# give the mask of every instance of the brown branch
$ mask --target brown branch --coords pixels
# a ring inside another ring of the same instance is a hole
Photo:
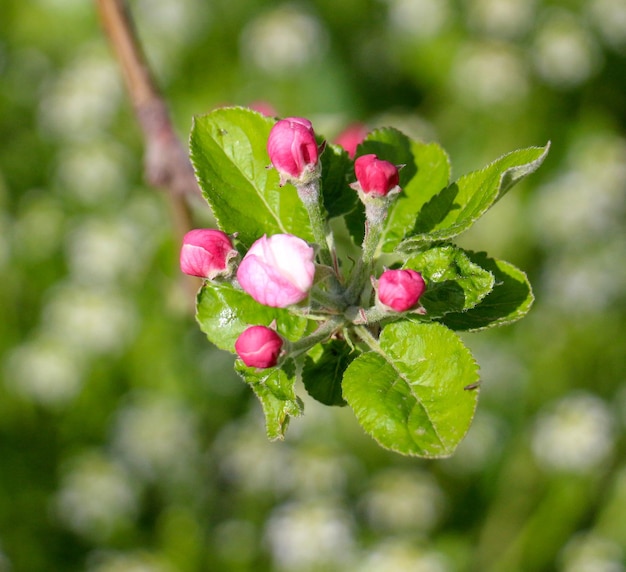
[[[174,130],[166,104],[158,89],[142,50],[125,0],[96,0],[101,22],[119,62],[133,107],[144,137],[145,151],[144,165],[146,180],[150,185],[168,190],[174,225],[179,239],[192,227],[191,212],[186,200],[189,195],[201,195],[188,154]],[[191,284],[195,288],[198,282],[194,280]]]

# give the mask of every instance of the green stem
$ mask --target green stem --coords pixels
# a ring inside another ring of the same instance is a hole
[[[381,349],[377,339],[370,332],[367,327],[363,326],[355,326],[353,329],[359,338],[372,350],[376,352],[381,353]]]
[[[331,292],[327,292],[316,287],[311,290],[310,295],[311,299],[327,309],[335,311],[336,313],[340,313],[345,308],[345,303],[341,295],[336,295]]]
[[[351,305],[358,304],[360,298],[367,281],[371,275],[376,256],[377,249],[383,234],[383,224],[384,218],[366,216],[365,233],[362,245],[362,252],[361,256],[358,260],[350,278],[345,295],[346,302]]]
[[[328,224],[325,210],[323,206],[322,198],[320,188],[320,178],[316,177],[311,181],[305,184],[297,186],[297,192],[307,211],[311,225],[314,239],[318,246],[321,263],[334,269],[333,258],[330,248],[334,248],[334,240]]]
[[[301,354],[306,352],[312,347],[328,338],[337,330],[345,324],[345,318],[338,316],[329,319],[320,325],[316,331],[309,335],[291,344],[291,348],[289,352],[289,356],[294,358]]]

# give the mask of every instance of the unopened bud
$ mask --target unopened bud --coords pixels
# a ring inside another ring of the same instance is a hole
[[[227,274],[229,270],[229,261],[237,255],[230,238],[222,231],[211,229],[196,229],[190,231],[183,237],[183,244],[180,253],[180,269],[186,274],[211,279],[221,274]]]
[[[235,343],[235,350],[246,366],[265,369],[276,365],[283,345],[283,339],[273,330],[265,326],[258,325],[249,327],[240,334]]]
[[[398,168],[390,162],[384,160],[380,160],[375,154],[367,154],[357,158],[354,165],[356,178],[361,191],[366,194],[385,196],[391,191],[397,188],[399,183],[399,175]]]
[[[267,117],[276,117],[277,113],[276,109],[269,103],[263,100],[259,100],[254,102],[249,105],[250,108],[258,112]]]
[[[425,283],[420,273],[411,269],[400,269],[396,270],[387,270],[383,272],[378,281],[377,288],[377,292],[378,300],[384,305],[397,312],[403,312],[408,310],[415,306],[426,289]]]
[[[350,158],[353,159],[356,153],[356,150],[358,146],[365,138],[368,133],[368,129],[364,124],[356,123],[349,126],[336,137],[335,142],[347,151]]]
[[[293,117],[280,120],[272,127],[268,140],[267,149],[271,163],[277,170],[281,179],[281,185],[286,182],[305,183],[317,175],[318,171],[318,162],[320,150],[317,144],[314,131],[311,122],[304,118]]]

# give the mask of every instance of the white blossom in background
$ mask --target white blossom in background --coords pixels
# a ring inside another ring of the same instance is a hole
[[[413,541],[398,539],[392,539],[383,542],[368,550],[361,560],[358,566],[354,568],[354,572],[452,572],[453,569],[443,554],[431,549],[423,548]]]
[[[523,35],[532,27],[536,12],[536,0],[468,0],[468,19],[471,26],[493,37],[507,39],[518,38]]]
[[[529,208],[534,214],[532,219],[535,232],[546,246],[556,251],[569,250],[579,250],[581,245],[587,245],[596,241],[605,242],[608,233],[622,233],[622,218],[626,210],[626,139],[612,133],[597,132],[581,136],[574,140],[566,158],[563,171],[551,181],[538,189]],[[576,240],[572,241],[572,229],[576,229]]]
[[[306,497],[325,496],[339,493],[345,489],[349,477],[349,473],[354,463],[353,459],[345,455],[340,456],[316,446],[310,448],[305,445],[294,449],[292,465],[293,487],[298,494]]]
[[[384,531],[418,531],[425,532],[431,530],[440,520],[445,503],[445,496],[436,481],[430,474],[420,471],[396,469],[390,469],[378,473],[374,476],[360,503],[370,527],[375,530]]]
[[[276,569],[291,572],[322,570],[342,570],[350,564],[354,555],[353,523],[349,514],[335,503],[328,503],[321,500],[307,502],[294,502],[279,506],[270,516],[265,528],[265,535]]]
[[[626,244],[623,239],[623,218],[626,211],[626,139],[613,133],[597,132],[580,136],[574,140],[566,158],[563,171],[536,191],[529,206],[534,232],[550,256],[543,268],[542,279],[546,302],[564,310],[575,308],[577,312],[593,312],[604,309],[621,297],[626,287],[626,267],[614,263],[626,256]],[[576,231],[576,240],[572,240],[572,229]]]
[[[11,242],[11,248],[15,257],[21,259],[25,259],[35,262],[43,261],[50,257],[61,247],[65,228],[66,216],[63,210],[63,206],[60,201],[45,191],[32,191],[30,195],[25,197],[22,210],[13,223],[10,236]]]
[[[86,45],[77,50],[78,56],[74,62],[63,70],[45,90],[40,101],[39,116],[41,126],[53,135],[71,141],[85,141],[101,136],[108,127],[122,100],[122,91],[120,74],[115,62],[108,51]]]
[[[70,402],[82,388],[84,361],[72,351],[70,347],[58,339],[37,335],[33,338],[26,341],[10,350],[7,355],[4,366],[4,376],[7,387],[18,394],[35,402],[48,406],[60,406]]]
[[[623,299],[626,286],[626,265],[616,264],[616,260],[626,260],[626,244],[620,236],[608,235],[606,243],[580,253],[572,252],[556,256],[544,267],[541,279],[542,298],[543,302],[566,313],[574,313],[581,316],[609,309],[618,301]]]
[[[105,203],[121,199],[127,188],[127,180],[124,166],[128,151],[119,146],[101,142],[92,142],[75,146],[69,145],[62,149],[58,156],[57,179],[63,193],[87,206],[97,207]]]
[[[133,474],[142,479],[178,483],[190,482],[195,477],[200,451],[197,421],[194,414],[189,408],[166,397],[140,396],[135,401],[119,410],[113,423],[112,436],[112,448],[116,455]]]
[[[261,70],[272,75],[285,75],[304,68],[322,57],[326,51],[328,42],[327,33],[320,20],[311,14],[302,10],[295,5],[285,4],[262,14],[248,24],[242,32],[240,40],[243,61],[248,61]]]
[[[536,217],[533,223],[539,236],[547,240],[546,245],[555,248],[580,248],[580,244],[587,244],[603,235],[611,224],[615,222],[615,202],[609,193],[605,193],[598,183],[579,171],[573,170],[561,175],[555,180],[539,189],[533,201]],[[576,232],[576,241],[571,241],[573,228]]]
[[[526,65],[520,54],[511,45],[485,43],[466,46],[460,50],[453,65],[450,78],[450,87],[455,97],[470,107],[489,109],[493,106],[503,106],[510,108],[524,101],[528,92],[528,81]]]
[[[145,551],[121,552],[106,550],[98,550],[89,555],[87,563],[86,572],[178,572],[160,558]]]
[[[206,18],[208,14],[206,10],[206,3],[201,0],[179,0],[172,2],[165,0],[137,0],[134,5],[137,21],[141,22],[142,30],[151,35],[158,36],[183,45],[190,41],[196,35],[201,32],[206,23]]]
[[[294,481],[293,470],[293,451],[285,442],[270,442],[265,435],[264,419],[256,407],[248,418],[226,426],[217,436],[214,445],[214,456],[219,462],[218,468],[223,477],[236,486],[249,493],[258,494],[282,494],[292,489]]]
[[[512,399],[517,399],[526,389],[529,375],[527,362],[515,346],[495,336],[491,336],[491,339],[483,338],[473,338],[468,341],[473,354],[480,367],[481,391],[486,391],[499,402],[505,402]],[[477,408],[479,414],[481,408]]]
[[[589,18],[598,30],[607,44],[623,53],[626,48],[626,0],[590,0],[585,3],[585,7]]]
[[[436,37],[443,31],[450,20],[451,12],[448,0],[386,0],[389,6],[388,18],[393,29],[403,34],[420,39],[428,39]]]
[[[115,354],[123,350],[134,336],[138,320],[137,313],[130,299],[112,291],[98,290],[68,282],[56,286],[49,295],[42,312],[42,331],[52,338],[56,338],[75,354],[81,354],[85,356]]]
[[[138,512],[138,492],[136,486],[122,466],[108,459],[98,452],[87,452],[73,461],[66,469],[59,489],[54,496],[53,507],[58,518],[67,527],[81,536],[98,541],[106,540],[114,532],[132,524]]]
[[[599,69],[601,54],[592,34],[574,14],[563,10],[548,11],[543,21],[536,27],[532,50],[532,57],[536,71],[545,82],[554,86],[567,88],[578,86],[586,81]]]
[[[564,548],[560,556],[563,565],[558,569],[562,572],[624,572],[626,568],[624,564],[624,550],[620,545],[613,541],[588,532],[578,534],[570,539]]]
[[[200,0],[178,0],[174,2],[161,0],[139,0],[133,4],[133,14],[145,51],[149,56],[150,65],[161,80],[167,79],[171,75],[176,72],[176,66],[180,65],[182,51],[186,48],[203,33],[207,33],[207,28],[210,22],[210,3]]]
[[[443,468],[451,473],[466,475],[480,472],[487,464],[501,453],[508,428],[503,420],[490,413],[483,407],[478,409],[467,434],[451,457],[440,461]]]
[[[614,424],[614,414],[602,399],[589,393],[577,392],[568,395],[539,413],[532,429],[532,450],[539,465],[547,471],[566,471],[585,474],[595,469],[611,456],[615,445]]]
[[[132,281],[137,277],[142,277],[147,266],[151,261],[152,249],[156,245],[151,245],[148,237],[143,233],[140,225],[124,216],[116,218],[91,216],[80,219],[75,227],[66,236],[66,253],[70,274],[75,282],[98,288],[120,282]]]
[[[231,519],[220,522],[212,531],[212,541],[216,550],[220,555],[222,559],[239,564],[246,563],[254,559],[258,550],[257,548],[259,543],[257,527],[250,521],[239,519]]]

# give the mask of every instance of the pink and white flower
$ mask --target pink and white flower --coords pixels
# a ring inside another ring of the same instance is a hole
[[[240,285],[252,298],[263,305],[282,308],[298,303],[306,298],[313,283],[315,271],[314,259],[315,251],[307,242],[300,238],[289,234],[278,234],[268,237],[264,235],[251,246],[238,267],[237,278]]]

